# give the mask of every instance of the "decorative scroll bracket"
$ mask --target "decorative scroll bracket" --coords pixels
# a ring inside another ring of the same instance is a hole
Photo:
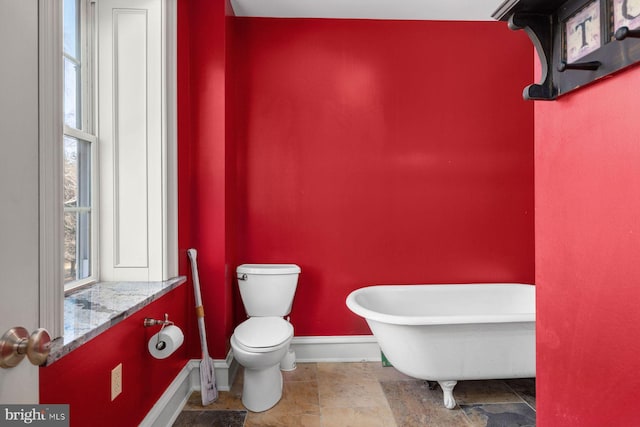
[[[530,39],[535,47],[539,57],[541,66],[541,80],[539,84],[532,84],[524,88],[523,93],[524,100],[555,100],[558,95],[557,89],[554,85],[553,78],[553,74],[550,67],[553,51],[553,18],[551,15],[527,13],[515,13],[509,18],[508,25],[511,30],[518,30],[523,29]]]

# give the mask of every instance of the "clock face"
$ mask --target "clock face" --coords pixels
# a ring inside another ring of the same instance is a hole
[[[614,31],[624,26],[628,27],[630,29],[637,29],[640,25],[640,0],[614,0],[613,4],[614,16]]]
[[[601,29],[600,2],[595,0],[588,3],[576,13],[568,18],[565,22],[566,48],[566,62],[572,63],[602,46]]]

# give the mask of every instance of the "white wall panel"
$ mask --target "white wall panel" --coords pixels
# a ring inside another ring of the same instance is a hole
[[[148,149],[147,124],[147,14],[145,10],[129,10],[115,9],[113,15],[113,33],[114,39],[113,60],[114,70],[113,95],[115,119],[114,123],[114,184],[115,188],[114,209],[114,267],[148,267],[148,218],[149,212],[147,198],[140,195],[145,195],[149,184],[147,164]]]
[[[98,41],[98,75],[100,171],[100,217],[101,229],[100,238],[101,280],[163,280],[163,234],[167,231],[163,221],[165,179],[165,127],[162,102],[165,89],[164,84],[162,0],[99,0],[98,5],[99,36]]]

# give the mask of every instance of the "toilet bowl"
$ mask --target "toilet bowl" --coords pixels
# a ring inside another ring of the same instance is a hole
[[[255,412],[261,412],[271,408],[279,401],[282,395],[283,383],[280,368],[280,362],[287,354],[294,330],[292,325],[281,317],[251,317],[236,327],[230,341],[234,357],[244,368],[244,379],[242,397],[242,403],[249,410]]]

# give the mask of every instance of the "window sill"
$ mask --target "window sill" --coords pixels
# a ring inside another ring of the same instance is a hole
[[[64,297],[64,331],[63,336],[53,341],[46,365],[50,365],[61,358],[115,325],[162,296],[186,282],[186,276],[179,276],[169,280],[160,282],[101,282],[72,292]]]

